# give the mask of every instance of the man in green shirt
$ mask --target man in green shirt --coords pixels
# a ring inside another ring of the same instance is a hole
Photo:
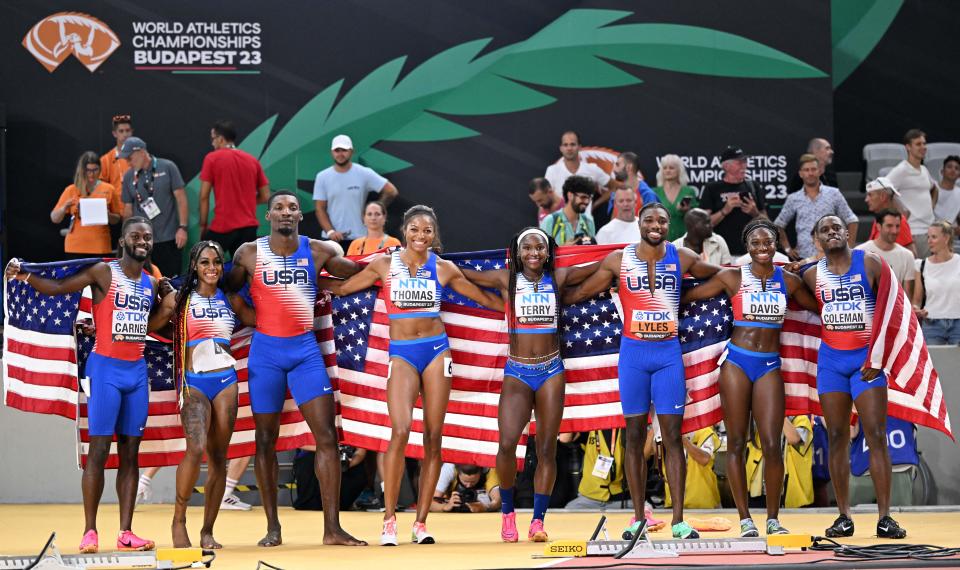
[[[568,177],[562,186],[566,203],[563,208],[546,216],[540,223],[540,228],[553,237],[557,243],[561,245],[575,243],[580,237],[587,236],[594,238],[596,233],[594,221],[586,210],[596,190],[596,185],[591,179],[581,176],[576,175]]]

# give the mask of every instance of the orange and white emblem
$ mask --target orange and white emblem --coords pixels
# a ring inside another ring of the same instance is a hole
[[[36,23],[23,38],[22,44],[49,72],[53,72],[58,66],[72,54],[92,73],[121,45],[118,37],[105,23],[85,13],[73,12],[61,12],[49,16]]]

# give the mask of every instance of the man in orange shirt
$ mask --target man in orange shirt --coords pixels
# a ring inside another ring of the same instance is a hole
[[[110,184],[119,195],[123,175],[131,166],[125,158],[120,158],[119,153],[124,141],[134,133],[130,114],[115,115],[112,120],[112,134],[116,141],[116,146],[105,153],[100,158],[100,180]]]

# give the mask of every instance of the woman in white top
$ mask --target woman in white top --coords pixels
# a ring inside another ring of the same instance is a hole
[[[929,257],[916,261],[917,269],[914,288],[913,307],[921,321],[922,328],[926,342],[931,345],[960,345],[960,296],[955,293],[956,283],[960,282],[960,255],[953,252],[954,225],[946,221],[937,221],[928,228],[927,241],[931,253]]]

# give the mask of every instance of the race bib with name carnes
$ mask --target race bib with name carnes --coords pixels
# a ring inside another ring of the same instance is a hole
[[[140,343],[145,342],[147,336],[149,313],[148,311],[142,311],[118,308],[113,311],[111,326],[112,339],[116,342],[123,342]]]
[[[742,302],[743,320],[765,323],[782,323],[785,317],[787,306],[786,296],[780,291],[756,291],[743,293]]]
[[[417,277],[394,277],[391,282],[390,299],[394,306],[400,309],[430,309],[438,302],[437,293],[437,284],[435,280]]]
[[[630,327],[630,332],[642,340],[662,340],[675,336],[677,331],[677,323],[675,318],[669,310],[633,310]]]

